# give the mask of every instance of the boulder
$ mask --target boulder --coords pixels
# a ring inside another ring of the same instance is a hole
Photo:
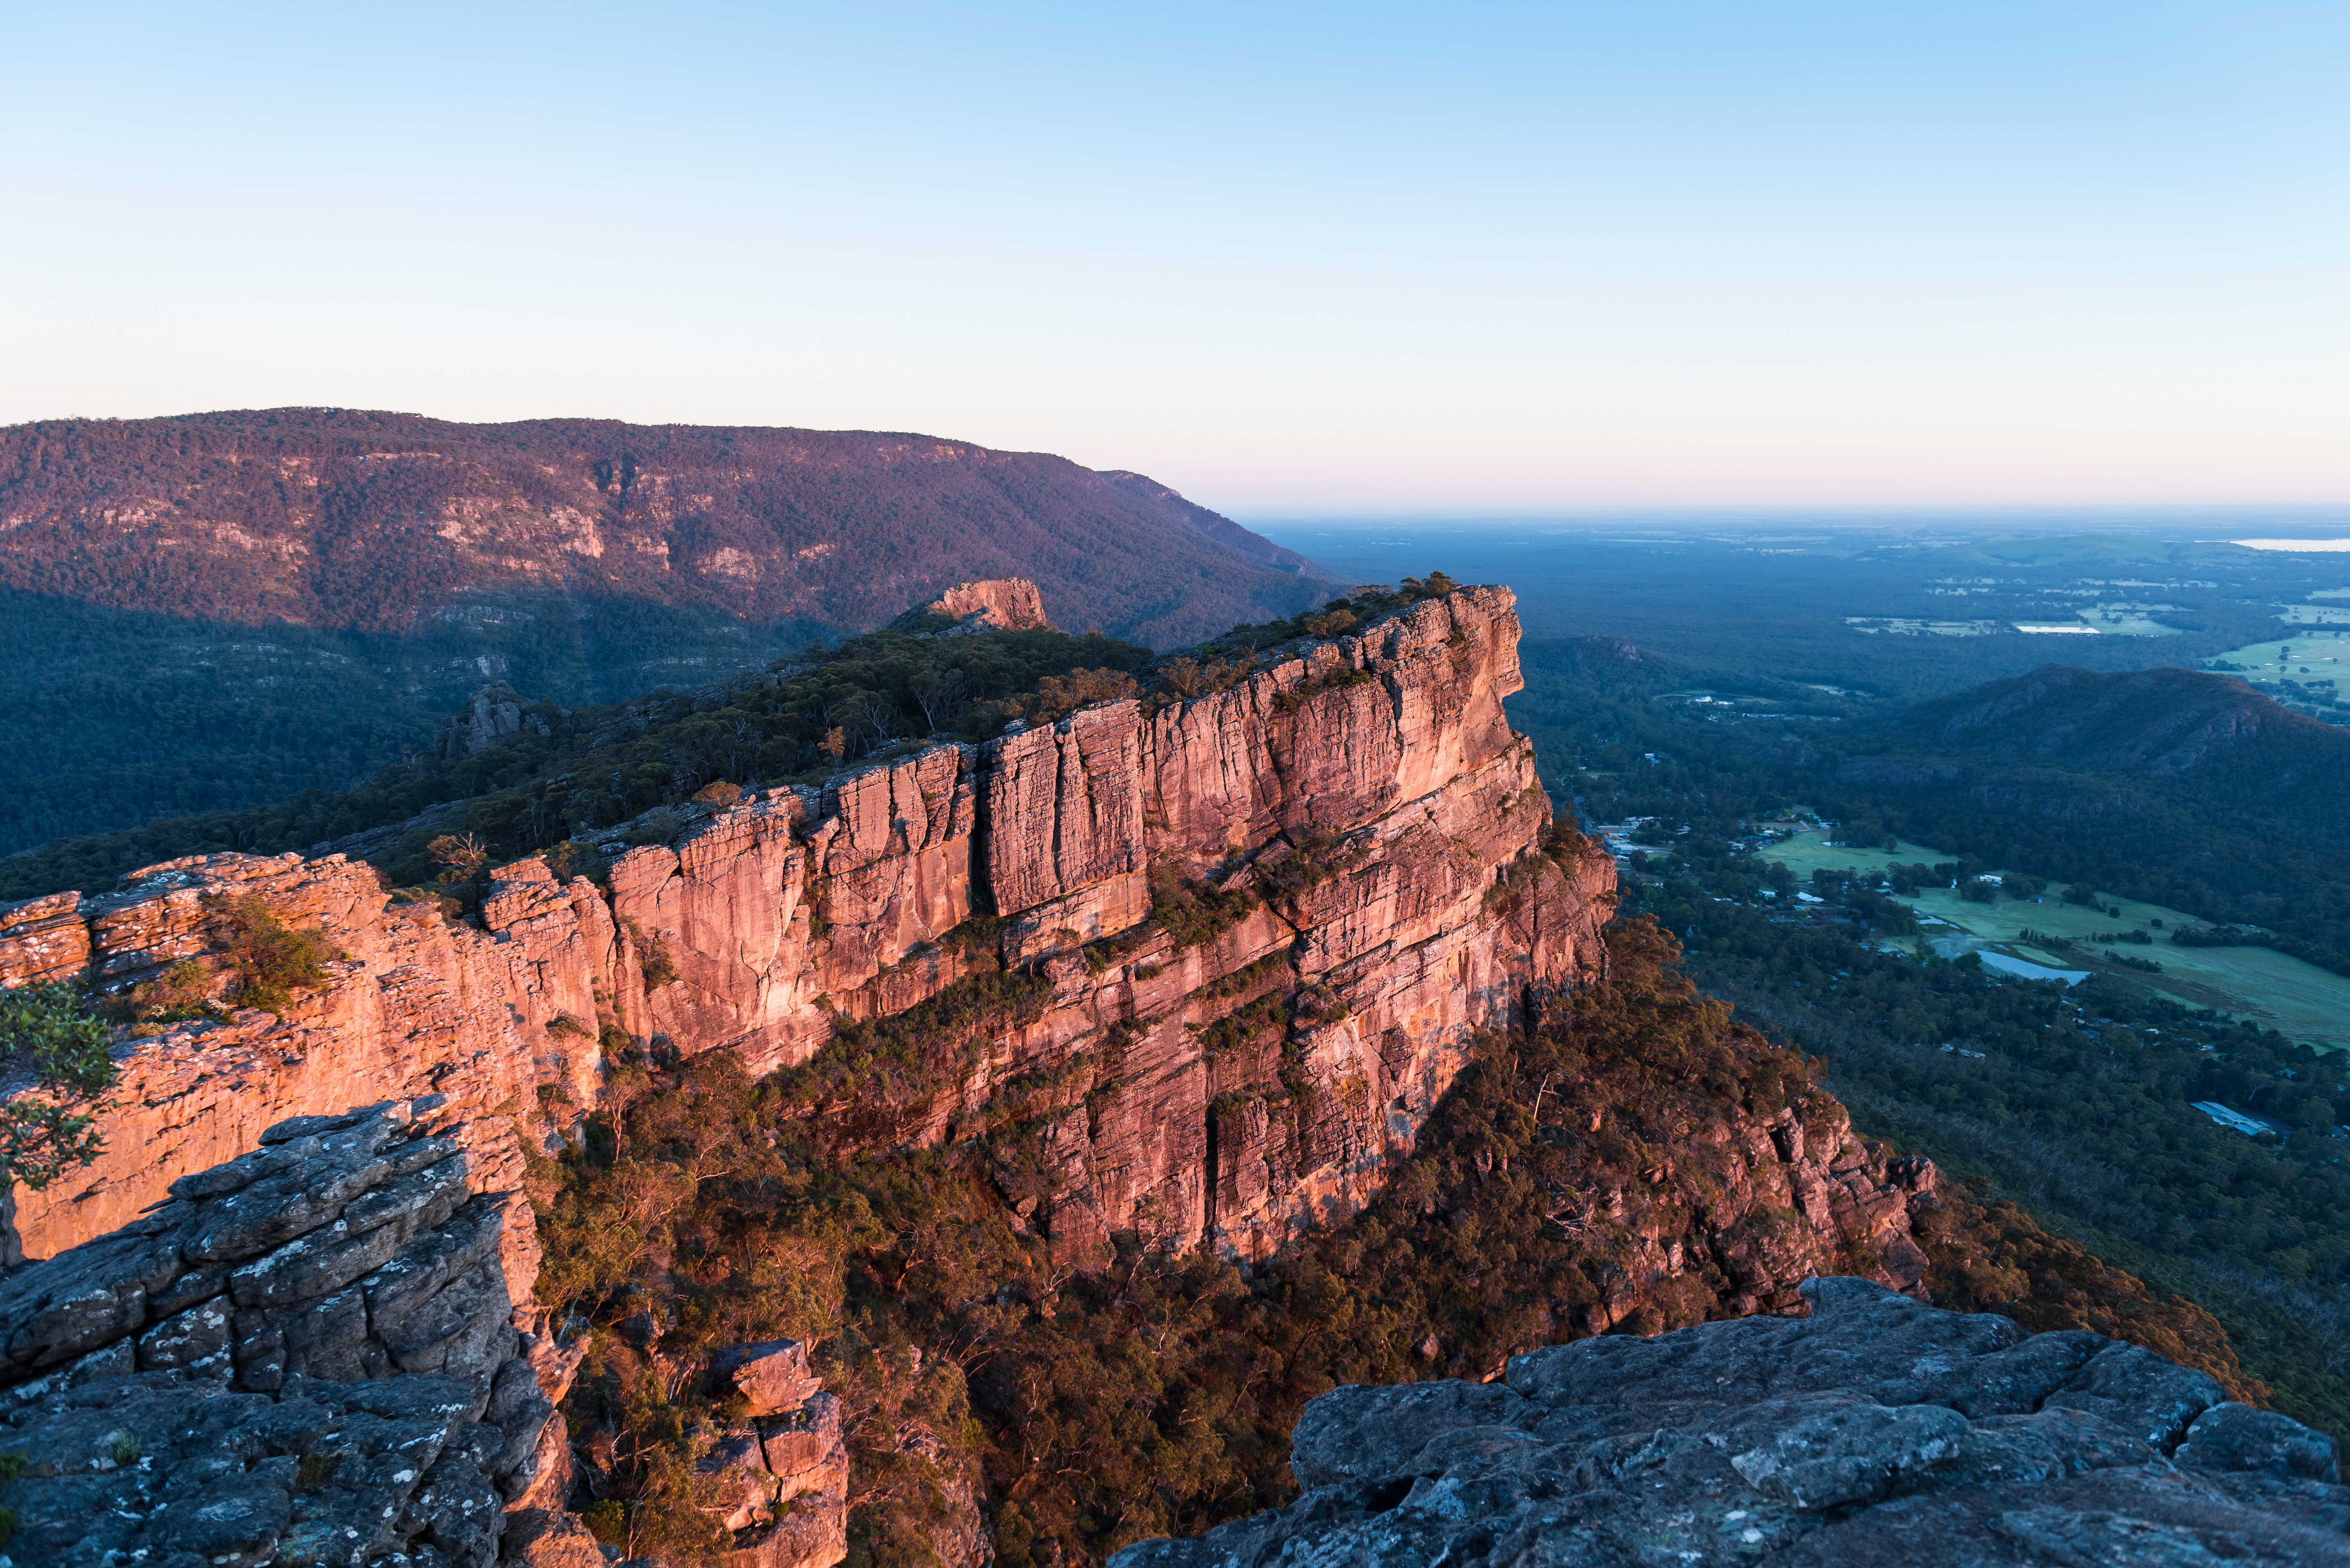
[[[711,1354],[710,1367],[713,1381],[745,1400],[745,1416],[756,1418],[797,1409],[822,1386],[810,1370],[806,1344],[797,1341],[779,1340],[724,1347]]]

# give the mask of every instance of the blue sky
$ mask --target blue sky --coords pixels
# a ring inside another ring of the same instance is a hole
[[[0,421],[297,403],[396,408],[471,420],[548,415],[915,430],[1141,470],[1227,511],[1720,504],[2291,502],[2350,500],[2349,6],[2139,4],[1357,7],[226,6],[19,9],[0,68],[6,244],[0,246]]]

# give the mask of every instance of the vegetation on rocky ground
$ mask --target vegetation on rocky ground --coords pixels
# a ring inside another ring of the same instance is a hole
[[[68,1169],[89,1164],[104,1144],[96,1119],[116,1073],[109,1054],[112,1031],[72,987],[57,982],[0,990],[0,1074],[16,1091],[0,1106],[0,1194],[15,1182],[38,1191]]]
[[[687,1564],[723,1544],[700,1520],[693,1465],[726,1416],[678,1373],[713,1345],[784,1335],[816,1341],[819,1370],[844,1402],[852,1456],[853,1562],[920,1563],[962,1476],[976,1476],[1003,1563],[1087,1563],[1145,1535],[1188,1532],[1288,1500],[1287,1437],[1306,1400],[1340,1384],[1489,1375],[1513,1352],[1592,1331],[1651,1333],[1734,1314],[1744,1290],[1734,1271],[1792,1256],[1791,1215],[1760,1205],[1720,1235],[1708,1216],[1736,1198],[1722,1152],[1697,1134],[1730,1116],[1767,1117],[1799,1101],[1807,1116],[1841,1125],[1812,1061],[1773,1046],[1673,971],[1674,942],[1645,919],[1610,927],[1611,977],[1571,995],[1532,1030],[1490,1032],[1379,1195],[1362,1211],[1252,1271],[1201,1249],[1177,1252],[1151,1225],[1118,1235],[1108,1259],[1072,1259],[1025,1222],[1003,1163],[1029,1104],[1055,1116],[1069,1086],[1049,1086],[939,1148],[844,1145],[793,1072],[755,1083],[728,1054],[623,1068],[577,1149],[534,1164],[530,1181],[546,1254],[541,1297],[588,1326],[592,1354],[570,1404],[606,1538]],[[2246,1386],[2216,1325],[2184,1302],[2164,1302],[2010,1210],[1986,1210],[1952,1192],[1932,1220],[1935,1282],[1959,1304],[2012,1313],[2036,1327],[2079,1322],[2147,1343]],[[1646,1235],[1682,1242],[1692,1266],[1654,1282],[1633,1270]],[[885,1060],[878,1040],[816,1076]],[[954,1050],[943,1033],[906,1048]]]
[[[206,930],[220,961],[234,977],[232,1001],[237,1005],[282,1013],[291,1003],[295,991],[317,987],[327,983],[326,960],[338,956],[318,931],[290,928],[258,894],[218,894],[205,897]]]

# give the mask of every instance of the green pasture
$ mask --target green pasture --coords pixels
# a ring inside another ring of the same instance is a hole
[[[2174,909],[2107,895],[2105,904],[2121,910],[2119,918],[2061,900],[2064,884],[2052,884],[2043,902],[1970,903],[1948,888],[1927,889],[1904,899],[1919,916],[1945,922],[1925,925],[1926,935],[1945,956],[1987,945],[2050,967],[2095,970],[2144,982],[2181,1002],[2251,1017],[2319,1049],[2350,1049],[2350,980],[2266,948],[2184,948],[2168,941],[2168,931],[2200,921]],[[1828,847],[1814,830],[1765,847],[1760,853],[1805,878],[1816,868],[1880,872],[1890,863],[1934,865],[1957,859],[1951,853],[1905,842],[1893,853]],[[2095,933],[2145,929],[2157,939],[2151,946],[2095,944]],[[2160,976],[2121,968],[2110,962],[2113,954],[2153,959],[2163,967]],[[2038,947],[2021,940],[2026,928],[2074,944],[2069,947]]]
[[[2308,680],[2350,676],[2350,628],[2324,628],[2299,637],[2266,641],[2223,652],[2205,661],[2207,666],[2225,664],[2251,678]]]

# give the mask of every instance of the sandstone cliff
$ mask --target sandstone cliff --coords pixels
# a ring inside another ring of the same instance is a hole
[[[1859,1279],[1806,1281],[1811,1316],[1719,1322],[1653,1337],[1592,1338],[1512,1358],[1505,1380],[1342,1388],[1309,1405],[1295,1431],[1290,1464],[1306,1494],[1288,1508],[1223,1525],[1194,1540],[1146,1542],[1118,1553],[1112,1568],[1236,1568],[1240,1564],[1446,1563],[1899,1565],[2350,1563],[2350,1502],[2333,1441],[2283,1417],[2229,1401],[2209,1376],[2086,1331],[2028,1334],[2005,1317],[1938,1312]]]
[[[760,1102],[828,1154],[954,1145],[970,1194],[1039,1281],[942,1282],[933,1327],[964,1310],[1052,1322],[1060,1289],[1129,1235],[1163,1258],[1201,1242],[1252,1263],[1350,1213],[1346,1251],[1443,1255],[1437,1232],[1496,1239],[1495,1255],[1409,1309],[1405,1367],[1476,1374],[1508,1350],[1623,1324],[1645,1332],[1728,1312],[1796,1313],[1805,1274],[1855,1269],[1923,1295],[1913,1208],[1931,1206],[1932,1169],[1855,1138],[1839,1106],[1805,1087],[1663,971],[1646,926],[1599,934],[1614,901],[1612,863],[1554,825],[1530,753],[1501,709],[1518,683],[1515,619],[1507,590],[1472,587],[1415,603],[1343,637],[1286,643],[1255,668],[1192,661],[1180,697],[1167,689],[794,788],[658,814],[615,839],[595,877],[562,877],[537,856],[496,869],[471,915],[342,857],[201,857],[145,868],[111,894],[0,906],[0,981],[85,977],[118,992],[212,953],[218,899],[250,895],[333,949],[327,977],[277,1014],[248,1009],[125,1040],[105,1156],[42,1193],[16,1193],[10,1241],[54,1271],[107,1231],[150,1237],[176,1179],[274,1147],[359,1106],[425,1096],[480,1270],[519,1311],[502,1333],[542,1334],[530,1304],[540,1262],[521,1140],[553,1150],[620,1084],[681,1083],[680,1059],[728,1050],[768,1081]],[[806,1366],[779,1344],[744,1348],[796,1393],[787,1407],[744,1384],[693,1397],[720,1429],[703,1457],[744,1568],[835,1561],[846,1540],[844,1413],[795,1381]],[[956,1563],[993,1561],[987,1529],[1005,1479],[947,1450],[952,1401],[857,1449],[936,1472],[929,1550]],[[619,1292],[585,1298],[627,1364],[687,1388],[666,1253]],[[505,1542],[551,1564],[585,1542],[558,1514],[506,1526]],[[674,1191],[722,1220],[735,1199],[688,1153]],[[384,1369],[347,1346],[287,1376],[368,1379]],[[638,1439],[621,1423],[580,1438],[589,1478],[613,1473],[595,1442]],[[118,1311],[121,1341],[153,1326],[140,1304]],[[829,1328],[738,1323],[734,1339]],[[765,1124],[743,1135],[772,1151],[784,1129]]]
[[[1451,1081],[1474,1029],[1518,1016],[1598,967],[1613,871],[1605,856],[1543,855],[1551,822],[1528,742],[1509,729],[1500,701],[1520,685],[1512,596],[1489,587],[1421,602],[1338,640],[1304,642],[1232,687],[1183,701],[1112,702],[976,747],[941,746],[806,791],[767,790],[618,857],[603,888],[529,858],[499,870],[474,923],[388,896],[369,867],[340,857],[210,856],[151,867],[99,898],[55,898],[0,909],[0,981],[88,972],[120,989],[206,950],[205,898],[247,891],[339,949],[332,982],[286,1011],[181,1023],[129,1045],[100,1163],[42,1193],[17,1193],[12,1236],[26,1256],[46,1256],[132,1220],[180,1176],[236,1156],[276,1121],[431,1091],[473,1124],[519,1116],[547,1137],[595,1103],[611,1030],[688,1054],[732,1047],[757,1072],[809,1062],[846,1022],[898,1020],[974,977],[1014,975],[1020,1004],[929,1035],[941,1081],[848,1097],[873,1138],[935,1141],[1008,1096],[1056,1106],[1034,1220],[1077,1248],[1137,1226],[1260,1256],[1329,1205],[1358,1201]],[[483,1191],[516,1189],[512,1154],[476,1147]],[[1190,923],[1150,919],[1158,898],[1238,913]]]
[[[1030,629],[1048,627],[1038,585],[1023,576],[964,582],[949,588],[922,608],[922,613],[957,620],[959,629]]]

